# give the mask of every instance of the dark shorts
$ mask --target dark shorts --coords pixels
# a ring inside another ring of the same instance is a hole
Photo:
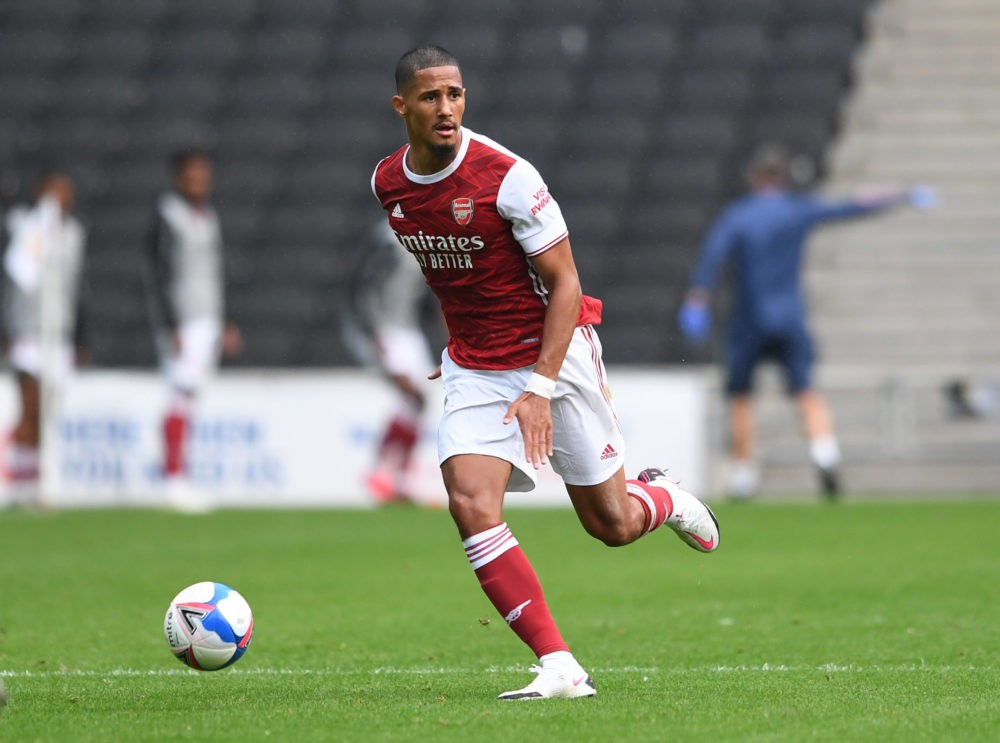
[[[808,332],[802,329],[779,335],[754,333],[743,335],[729,344],[727,393],[731,395],[745,394],[752,390],[754,371],[762,361],[771,360],[776,362],[784,369],[789,393],[795,394],[809,388],[811,384],[811,374],[815,356],[813,344]]]

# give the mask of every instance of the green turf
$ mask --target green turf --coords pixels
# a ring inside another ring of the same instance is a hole
[[[936,503],[753,504],[719,506],[723,548],[714,556],[695,553],[666,531],[620,550],[605,548],[584,535],[571,511],[511,511],[508,521],[535,564],[564,634],[599,686],[597,699],[501,703],[494,694],[527,683],[532,659],[481,595],[446,512],[395,509],[378,512],[223,512],[199,518],[147,511],[73,512],[50,515],[0,511],[0,674],[10,702],[0,709],[0,742],[219,740],[612,741],[1000,741],[1000,501]],[[255,641],[239,665],[216,673],[189,672],[170,655],[161,632],[163,612],[176,590],[204,578],[232,584],[255,608]]]

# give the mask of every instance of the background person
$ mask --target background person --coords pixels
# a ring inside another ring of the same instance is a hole
[[[206,152],[192,149],[179,152],[172,158],[173,189],[161,196],[157,204],[150,243],[150,268],[147,279],[157,347],[170,390],[168,408],[162,424],[164,460],[163,473],[175,506],[182,510],[196,511],[208,507],[205,494],[195,492],[189,487],[186,452],[194,401],[218,366],[220,353],[235,354],[241,349],[242,341],[238,328],[224,321],[224,286],[223,241],[218,216],[210,201],[212,189],[212,164]]]
[[[30,487],[36,485],[39,475],[39,452],[41,440],[41,382],[43,374],[57,382],[65,380],[74,366],[77,353],[83,355],[83,322],[79,309],[86,234],[81,224],[72,214],[75,197],[74,181],[65,173],[53,172],[40,179],[34,204],[29,207],[14,207],[7,215],[6,225],[10,240],[4,255],[5,293],[5,322],[8,339],[8,361],[16,377],[21,412],[9,440],[6,467],[12,481]],[[43,334],[43,295],[46,285],[46,271],[58,271],[58,311],[54,318],[53,336],[56,340],[55,368],[45,368],[47,338]]]
[[[428,300],[435,302],[418,264],[402,246],[385,220],[381,219],[372,227],[362,248],[363,254],[351,280],[349,300],[342,317],[345,342],[359,362],[377,367],[398,393],[395,408],[379,440],[374,465],[366,479],[367,489],[377,503],[414,500],[411,465],[414,451],[419,441],[422,414],[425,409],[429,374],[435,369],[429,338],[422,327],[421,320]]]
[[[755,152],[745,173],[750,192],[727,206],[707,231],[679,317],[679,326],[686,338],[704,340],[711,327],[710,292],[724,264],[732,262],[735,289],[730,316],[726,346],[727,385],[731,454],[729,493],[734,498],[750,498],[759,487],[751,396],[754,372],[761,361],[774,360],[782,366],[790,393],[794,398],[823,492],[831,497],[839,493],[841,453],[827,402],[813,387],[814,342],[808,329],[801,273],[806,240],[812,229],[825,222],[859,217],[909,203],[923,207],[932,206],[933,194],[924,186],[905,192],[896,191],[875,197],[829,202],[790,190],[789,159],[783,146],[767,143]]]

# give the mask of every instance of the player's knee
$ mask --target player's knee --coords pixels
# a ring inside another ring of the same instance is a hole
[[[483,498],[478,498],[468,492],[452,490],[449,494],[449,512],[461,532],[470,534],[479,532],[498,524],[500,517],[496,510]]]
[[[584,528],[590,535],[610,547],[618,547],[630,544],[636,537],[626,524],[619,522],[607,522],[594,520],[589,522],[584,521]]]

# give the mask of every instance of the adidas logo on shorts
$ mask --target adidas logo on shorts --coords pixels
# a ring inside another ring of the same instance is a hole
[[[614,448],[609,444],[607,444],[599,458],[603,461],[615,458],[619,455]]]

